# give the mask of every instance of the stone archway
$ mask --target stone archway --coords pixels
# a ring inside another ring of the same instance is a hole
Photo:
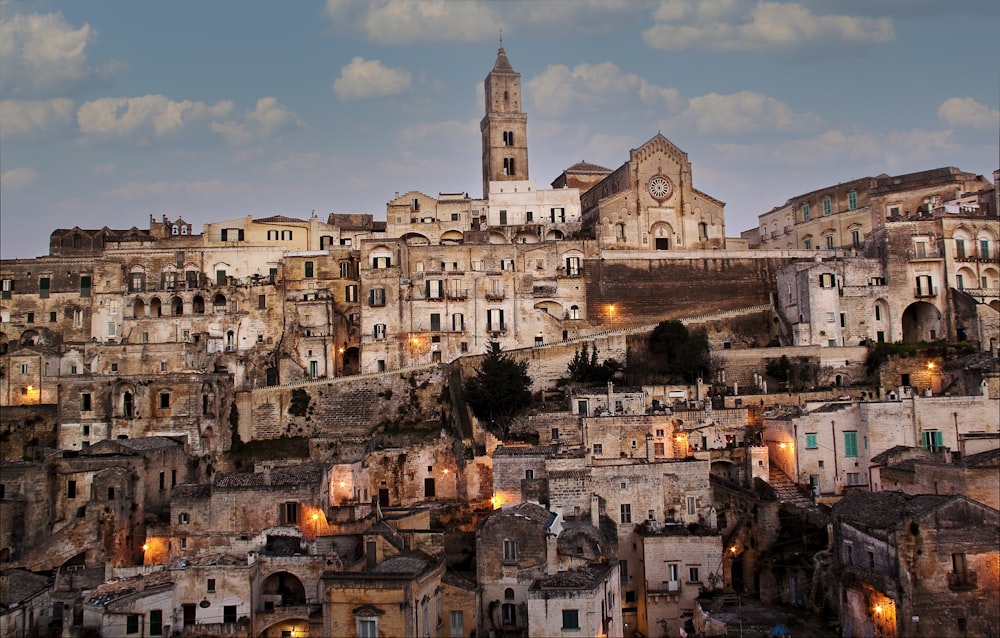
[[[305,605],[307,601],[305,589],[301,580],[291,572],[280,571],[272,574],[263,581],[260,591],[260,598],[265,612],[271,608]]]
[[[927,302],[920,301],[910,304],[904,311],[901,318],[903,342],[934,341],[945,336],[942,331],[941,311],[935,306]]]

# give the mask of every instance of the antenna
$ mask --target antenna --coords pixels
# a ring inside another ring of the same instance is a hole
[[[501,49],[503,48],[502,35],[502,28],[500,28],[499,31],[499,45]]]

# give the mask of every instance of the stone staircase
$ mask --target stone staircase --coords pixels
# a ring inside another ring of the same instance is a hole
[[[807,509],[817,509],[817,507],[810,498],[803,494],[797,485],[793,482],[791,478],[778,467],[771,465],[769,469],[768,483],[776,492],[780,501],[788,504]]]

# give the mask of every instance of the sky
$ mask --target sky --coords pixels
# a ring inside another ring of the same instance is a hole
[[[274,2],[235,0],[148,2],[131,0],[0,2],[0,258],[26,258],[47,254],[49,233],[58,228],[148,228],[150,217],[184,218],[199,230],[207,222],[278,214],[305,219],[335,213],[367,213],[384,220],[386,205],[398,192],[482,194],[480,121],[484,113],[483,80],[494,64],[500,40],[514,69],[521,74],[524,110],[528,116],[529,176],[542,188],[579,160],[617,169],[630,152],[660,131],[689,156],[694,187],[726,203],[727,237],[757,225],[757,216],[796,195],[863,176],[899,174],[950,165],[989,177],[1000,165],[1000,3],[990,0],[809,0],[770,2],[751,0],[305,0]]]

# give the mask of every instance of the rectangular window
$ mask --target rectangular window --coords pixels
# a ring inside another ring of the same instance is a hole
[[[826,319],[827,323],[834,323],[835,321],[835,313],[831,312],[827,312],[826,315]]]
[[[696,513],[696,497],[692,496],[686,497],[687,513],[688,516],[694,516]]]
[[[26,315],[26,323],[34,323],[34,312],[27,312]]]
[[[566,275],[574,277],[580,275],[580,269],[581,259],[578,257],[567,257],[565,261],[566,267]]]
[[[89,393],[84,393],[81,395],[82,401],[81,406],[81,410],[85,412],[91,411],[92,405],[91,401],[92,395]]]
[[[135,634],[139,632],[139,618],[138,614],[130,614],[126,616],[126,634]]]
[[[441,331],[441,315],[438,313],[430,313],[430,331]]]
[[[579,622],[579,611],[575,609],[564,609],[562,612],[562,630],[576,630],[580,629]]]
[[[631,524],[632,522],[631,505],[628,503],[624,503],[620,505],[620,522],[623,524]]]
[[[593,446],[593,454],[598,455],[602,455],[603,453],[603,444],[595,443]]]
[[[855,248],[861,248],[861,236],[860,231],[855,229],[850,231],[851,236],[852,240],[852,246]]]
[[[827,235],[825,238],[826,243],[826,247],[829,249],[833,249],[834,247],[834,236],[832,235]]]
[[[208,593],[212,593],[216,592],[216,579],[210,577],[207,581],[207,585],[206,589]]]
[[[807,202],[802,205],[802,211],[803,221],[810,221],[810,206]]]
[[[858,205],[857,193],[856,191],[852,191],[848,193],[848,209],[853,210],[857,209]]]
[[[812,249],[812,244],[811,240],[807,239],[804,242],[804,247],[807,251],[808,250]]]
[[[501,331],[505,330],[504,315],[504,309],[488,309],[487,314],[487,330],[493,332]]]
[[[57,312],[53,311],[49,313],[49,322],[56,322],[57,320]]]
[[[314,278],[314,262],[310,261],[306,261],[304,264],[304,278]]]
[[[345,287],[345,301],[349,303],[353,303],[357,302],[358,292],[358,285],[352,284]]]
[[[369,305],[375,307],[385,306],[386,302],[385,288],[374,288],[369,291]]]
[[[925,430],[922,434],[922,443],[924,448],[933,452],[943,448],[943,434],[941,431],[933,430]]]
[[[452,330],[460,332],[460,331],[464,331],[465,327],[464,319],[464,315],[460,313],[456,313],[452,315]]]
[[[817,438],[817,433],[806,433],[806,443],[805,445],[806,449],[818,449]]]
[[[237,622],[237,605],[225,605],[223,608],[223,623],[232,624]]]
[[[700,582],[700,578],[699,567],[693,566],[689,568],[689,582],[695,583]]]
[[[163,631],[162,617],[163,613],[162,610],[150,610],[149,615],[149,634],[152,636],[162,635]]]
[[[391,267],[391,257],[387,256],[372,257],[372,267],[376,269],[385,269]]]
[[[118,364],[116,363],[111,363],[110,366],[110,371],[114,373],[114,372],[118,372]]]
[[[115,322],[108,322],[107,327],[107,335],[110,339],[116,337],[117,331],[117,327]]]
[[[843,433],[844,441],[844,455],[847,457],[858,457],[858,448],[857,431],[846,431]]]
[[[14,287],[14,281],[11,279],[2,279],[0,282],[0,294],[1,292],[0,298],[4,299],[8,299],[12,298],[12,294]]]
[[[990,248],[990,244],[989,240],[985,239],[981,239],[979,242],[979,259],[991,259],[990,255],[991,253]]]
[[[71,499],[76,498],[77,490],[77,485],[75,480],[67,480],[67,498]]]
[[[662,442],[654,442],[654,456],[661,457],[665,456],[665,444]]]
[[[443,296],[443,284],[442,280],[434,279],[425,280],[425,298],[429,300],[440,300]]]
[[[823,200],[823,216],[830,216],[832,213],[832,201],[830,197],[825,197]]]
[[[450,638],[464,638],[464,619],[462,611],[450,611]]]
[[[50,277],[43,277],[39,279],[39,298],[48,298],[50,291]]]
[[[299,515],[299,504],[296,502],[287,502],[282,504],[282,509],[283,515],[282,522],[286,524],[298,524]]]
[[[861,485],[860,473],[848,473],[847,476],[848,481],[848,485],[854,486]]]
[[[502,225],[507,225],[507,211],[505,210],[500,210],[499,213],[499,224]]]
[[[517,561],[517,554],[516,541],[511,539],[504,539],[503,544],[503,561],[506,563],[511,563]]]
[[[340,278],[351,278],[351,266],[350,262],[340,262],[339,264]]]
[[[160,393],[159,398],[159,405],[160,409],[169,409],[170,405],[170,394],[165,392],[164,393]]]
[[[375,324],[373,328],[373,338],[376,340],[384,340],[386,337],[386,324]]]

